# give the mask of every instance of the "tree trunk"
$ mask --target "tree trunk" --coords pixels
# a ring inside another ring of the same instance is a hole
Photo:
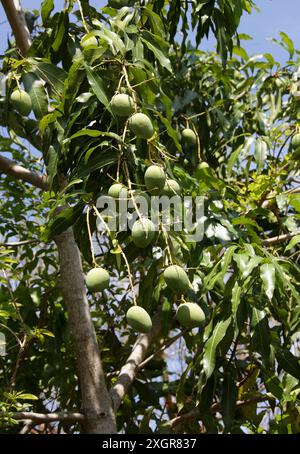
[[[58,248],[60,263],[62,292],[68,315],[77,361],[77,367],[81,391],[82,403],[82,411],[86,416],[87,420],[84,427],[85,432],[90,433],[116,433],[116,428],[115,417],[112,407],[112,403],[106,387],[96,336],[90,313],[84,282],[80,256],[74,237],[72,229],[69,229],[54,239]]]

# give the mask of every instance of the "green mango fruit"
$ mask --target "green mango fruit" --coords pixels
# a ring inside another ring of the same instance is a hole
[[[199,305],[195,303],[182,303],[178,308],[176,314],[177,319],[181,325],[187,328],[192,328],[203,325],[205,321],[205,315],[203,311]]]
[[[23,90],[17,89],[12,92],[12,93],[10,97],[10,102],[14,108],[15,109],[23,116],[28,116],[32,109],[32,104],[31,99],[28,93],[27,93]]]
[[[166,268],[163,273],[164,279],[168,287],[174,291],[183,293],[184,292],[190,287],[190,282],[187,274],[184,269],[177,265],[171,265]]]
[[[197,137],[195,133],[192,129],[188,128],[186,128],[182,130],[181,134],[183,143],[189,146],[195,146],[197,143]]]
[[[151,195],[158,195],[163,191],[165,184],[166,180],[166,176],[163,169],[160,167],[156,165],[152,165],[147,168],[144,177],[145,184],[148,191],[151,192]]]
[[[127,311],[126,316],[126,318],[129,325],[136,331],[142,333],[147,333],[151,330],[152,326],[152,322],[150,317],[146,310],[139,306],[133,306]]]
[[[294,134],[292,138],[291,143],[293,149],[298,149],[296,148],[300,147],[300,133],[295,133],[297,134]]]
[[[145,248],[146,247],[150,244],[154,237],[155,229],[155,227],[151,220],[150,220],[146,218],[141,218],[143,219],[139,219],[133,224],[132,231],[132,239],[135,245],[141,248]]]
[[[113,114],[117,116],[127,117],[131,115],[133,113],[134,109],[133,100],[129,95],[120,93],[122,94],[116,94],[112,99],[110,103]]]
[[[110,279],[109,273],[103,268],[99,267],[97,267],[92,269],[87,273],[85,281],[86,281],[86,285],[90,292],[98,292],[103,290],[108,287]]]
[[[91,46],[98,46],[98,42],[96,37],[95,36],[91,36],[87,37],[86,35],[84,36],[83,36],[80,43],[82,48],[84,49]]]
[[[142,113],[135,113],[130,117],[129,122],[129,127],[131,130],[137,137],[146,139],[150,139],[152,136],[154,132],[153,126],[151,121],[149,117],[146,115]]]
[[[116,199],[127,199],[128,197],[128,192],[127,188],[120,183],[116,183],[112,185],[111,185],[109,189],[108,190],[108,195]]]
[[[175,195],[180,195],[181,191],[180,184],[179,186],[178,182],[172,179],[167,179],[163,189],[162,194],[167,196],[170,197],[174,196]]]

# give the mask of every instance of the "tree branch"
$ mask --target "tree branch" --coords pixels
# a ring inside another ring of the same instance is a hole
[[[123,399],[136,377],[140,369],[140,365],[144,359],[147,352],[154,339],[158,337],[161,331],[161,315],[159,311],[153,318],[153,327],[149,334],[143,334],[139,335],[133,347],[132,351],[123,367],[121,369],[117,379],[110,391],[110,395],[112,399],[114,411],[116,413],[121,404]]]
[[[24,181],[33,185],[34,186],[44,190],[48,190],[47,180],[46,176],[41,176],[28,170],[21,166],[17,164],[13,161],[1,155],[0,156],[0,171],[17,179]]]
[[[201,413],[199,409],[195,408],[189,412],[178,416],[167,422],[169,426],[173,428],[177,425],[188,422],[197,418],[201,418]],[[238,400],[236,403],[236,409],[249,405],[256,403],[263,402],[270,398],[266,395],[264,396],[258,396],[251,399],[243,400]],[[220,403],[214,403],[211,408],[211,412],[214,414],[221,411],[221,407]]]
[[[295,236],[300,233],[300,232],[296,233],[292,233],[284,234],[274,237],[263,240],[262,239],[262,244],[265,246],[270,246],[284,242],[289,240]]]
[[[37,239],[36,240],[32,239],[33,240],[24,240],[13,242],[0,242],[0,246],[7,247],[17,247],[29,244],[33,244],[38,243],[41,241]]]
[[[20,0],[1,0],[2,4],[11,27],[16,40],[16,43],[21,52],[24,57],[28,50],[31,45],[31,39],[30,35],[21,7]]]
[[[18,412],[10,413],[0,412],[0,418],[8,417],[20,421],[32,421],[36,423],[48,423],[57,421],[66,422],[79,422],[81,423],[85,421],[85,415],[81,413],[70,413],[64,412],[44,414],[43,413],[25,412]]]

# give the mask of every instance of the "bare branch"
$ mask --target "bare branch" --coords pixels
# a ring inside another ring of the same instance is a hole
[[[17,47],[19,48],[23,56],[25,56],[28,50],[31,45],[31,39],[30,35],[21,7],[20,0],[1,0],[2,4],[16,40]]]
[[[39,242],[41,241],[37,239],[33,239],[31,240],[24,240],[13,242],[0,242],[0,246],[7,247],[16,247],[25,245],[30,244],[34,244]]]
[[[289,240],[295,236],[300,233],[300,232],[296,233],[292,233],[284,234],[274,237],[263,240],[262,243],[265,246],[271,246],[273,245],[282,243]]]
[[[28,423],[28,421],[32,421],[36,423],[48,423],[57,421],[66,422],[80,422],[80,423],[84,422],[86,418],[82,413],[70,413],[64,412],[44,414],[42,413],[26,412],[22,412],[8,413],[0,412],[0,418],[8,417],[14,419],[14,420],[25,421]]]
[[[118,377],[114,385],[109,392],[112,399],[114,411],[116,412],[120,406],[123,399],[136,377],[140,369],[140,365],[143,361],[148,350],[154,339],[157,339],[161,331],[161,315],[159,311],[153,318],[153,327],[150,333],[139,335],[133,347],[132,351],[123,367],[122,367]]]
[[[29,183],[36,187],[41,189],[48,190],[47,180],[46,176],[42,176],[32,172],[17,164],[13,161],[1,155],[0,156],[0,172],[2,172],[18,179]]]

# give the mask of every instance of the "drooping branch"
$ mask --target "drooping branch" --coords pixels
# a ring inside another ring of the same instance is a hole
[[[36,173],[32,172],[21,166],[17,164],[13,161],[1,155],[0,156],[0,172],[4,173],[11,176],[15,178],[29,183],[38,188],[46,190],[48,189],[47,176],[42,176]]]
[[[30,35],[21,7],[20,0],[1,0],[2,4],[16,40],[16,43],[22,54],[24,57],[31,44],[31,39]]]
[[[64,412],[44,414],[43,413],[27,412],[20,412],[8,413],[0,412],[0,418],[6,418],[8,417],[18,421],[31,421],[37,423],[47,423],[59,421],[64,422],[75,422],[73,423],[79,422],[81,423],[85,421],[85,416],[81,413],[68,413]]]
[[[158,338],[161,331],[161,315],[159,311],[153,318],[153,327],[150,333],[139,335],[127,360],[123,367],[121,369],[117,379],[110,391],[110,395],[112,399],[114,411],[116,412],[120,406],[124,397],[135,379],[140,369],[140,365],[143,361],[148,350],[154,339]]]

